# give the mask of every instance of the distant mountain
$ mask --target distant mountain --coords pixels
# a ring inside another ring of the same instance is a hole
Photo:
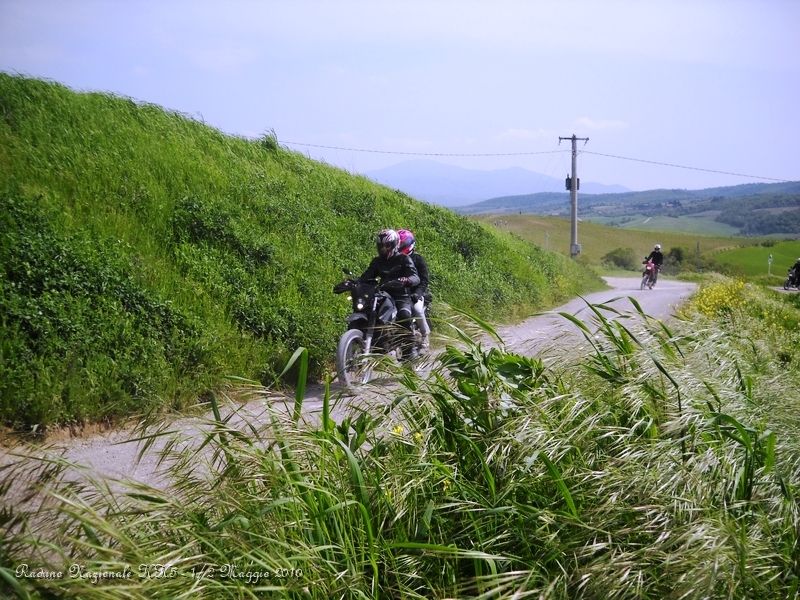
[[[800,181],[771,184],[750,184],[694,190],[655,190],[614,194],[579,194],[579,214],[581,218],[621,226],[642,226],[655,218],[666,218],[660,224],[670,223],[674,227],[694,226],[702,220],[716,227],[722,224],[736,229],[740,235],[773,235],[800,236]],[[524,213],[546,215],[569,215],[569,194],[565,192],[545,193],[500,197],[453,209],[462,214],[483,214]]]
[[[414,198],[449,207],[462,206],[490,198],[540,192],[556,192],[564,189],[564,179],[552,177],[517,167],[495,170],[480,170],[468,169],[427,160],[413,160],[400,163],[382,169],[366,172],[365,176],[379,183],[404,192]],[[581,181],[581,191],[598,194],[629,191],[628,189],[617,185],[608,185]]]
[[[771,184],[760,183],[696,190],[674,189],[662,189],[608,194],[579,193],[579,208],[582,215],[620,215],[634,211],[644,214],[654,214],[668,212],[678,212],[685,214],[695,209],[708,210],[707,204],[725,199],[744,199],[791,196],[800,196],[800,182],[784,182]],[[556,193],[538,193],[497,197],[464,206],[457,207],[456,211],[463,214],[518,212],[536,214],[569,214],[569,193],[560,191]]]

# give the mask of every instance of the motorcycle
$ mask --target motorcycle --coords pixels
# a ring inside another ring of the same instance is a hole
[[[376,355],[387,355],[399,360],[403,359],[404,346],[403,341],[405,332],[395,322],[397,311],[391,295],[382,288],[376,280],[361,280],[353,278],[351,273],[345,272],[352,277],[335,285],[333,291],[338,295],[349,291],[352,304],[352,312],[346,319],[348,328],[341,336],[338,342],[335,361],[339,381],[348,386],[367,383],[371,378]],[[421,348],[421,336],[413,320],[411,326],[415,347]]]
[[[640,290],[644,290],[647,286],[650,290],[654,287],[656,280],[657,267],[652,260],[646,260],[641,264],[645,264],[645,268],[643,272],[640,288]]]
[[[791,267],[788,271],[786,279],[784,283],[784,290],[788,290],[792,287],[796,287],[800,291],[800,273],[797,273],[795,267]]]

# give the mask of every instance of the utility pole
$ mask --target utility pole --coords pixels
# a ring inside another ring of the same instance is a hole
[[[577,227],[577,194],[579,187],[579,180],[577,176],[577,141],[580,140],[587,143],[590,138],[577,138],[575,134],[570,137],[559,137],[559,143],[564,140],[571,140],[572,144],[572,174],[566,178],[566,189],[570,191],[571,203],[571,235],[570,254],[573,259],[581,252],[581,246],[578,242]]]

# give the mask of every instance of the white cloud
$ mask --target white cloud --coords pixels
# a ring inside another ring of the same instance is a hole
[[[535,129],[513,128],[508,128],[501,132],[495,138],[500,141],[512,141],[516,140],[523,141],[553,140],[557,136],[551,131],[541,128]]]
[[[575,120],[575,127],[592,130],[612,130],[625,129],[630,125],[627,123],[619,120],[599,119],[595,119],[588,117],[581,117]]]

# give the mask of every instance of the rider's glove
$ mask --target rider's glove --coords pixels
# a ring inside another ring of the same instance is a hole
[[[399,279],[393,279],[395,280],[390,280],[383,283],[380,287],[385,290],[399,290],[404,287],[402,283]]]

